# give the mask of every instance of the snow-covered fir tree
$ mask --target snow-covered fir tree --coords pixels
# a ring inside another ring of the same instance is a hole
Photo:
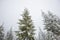
[[[48,10],[48,14],[46,14],[43,12],[42,11],[44,20],[45,29],[48,31],[50,31],[57,35],[60,35],[60,19],[55,15],[54,15],[49,11]]]
[[[4,24],[0,25],[0,40],[4,40],[4,29],[3,25]]]
[[[46,40],[56,40],[55,36],[51,31],[47,31],[46,36]]]
[[[12,28],[7,32],[6,36],[6,40],[13,40],[13,35]]]
[[[22,19],[19,19],[19,23],[18,21],[19,27],[19,31],[16,31],[16,33],[18,37],[19,40],[34,40],[34,33],[35,35],[34,30],[35,30],[34,27],[33,23],[31,19],[31,15],[30,17],[29,13],[27,9],[24,9],[24,13],[22,15]]]
[[[47,40],[45,38],[45,34],[40,28],[39,26],[38,38],[38,40]]]
[[[54,15],[49,11],[48,10],[48,14],[46,14],[43,12],[42,11],[44,20],[45,29],[48,31],[52,32],[56,40],[58,40],[58,36],[60,36],[60,18],[55,15]]]

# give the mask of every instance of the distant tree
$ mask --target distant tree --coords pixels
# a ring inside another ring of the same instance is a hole
[[[50,31],[55,35],[59,36],[60,34],[60,19],[55,15],[54,15],[49,11],[48,10],[48,14],[46,14],[43,12],[42,11],[44,20],[45,29],[48,31]]]
[[[12,28],[7,32],[6,39],[7,40],[13,40],[13,37]]]
[[[54,15],[50,12],[48,12],[48,15],[44,14],[44,12],[42,12],[44,15],[43,14],[44,20],[45,29],[47,29],[47,31],[50,31],[57,35],[60,35],[60,20],[59,22],[60,19],[55,15]]]
[[[45,40],[45,33],[43,33],[43,31],[39,28],[38,36],[38,40]]]
[[[29,16],[29,13],[27,9],[24,9],[24,13],[22,15],[22,19],[19,19],[19,23],[18,21],[19,27],[19,31],[16,31],[17,35],[19,40],[34,40],[34,33],[35,35],[34,31],[35,31],[33,23],[31,19],[31,16]]]
[[[3,25],[4,24],[0,25],[0,40],[4,40],[4,30]]]

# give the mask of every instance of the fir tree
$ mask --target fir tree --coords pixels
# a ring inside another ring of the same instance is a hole
[[[45,40],[45,35],[41,29],[39,27],[38,39],[39,40]]]
[[[30,17],[29,13],[27,9],[24,9],[24,13],[22,15],[22,19],[19,19],[19,23],[18,21],[19,27],[19,31],[17,31],[17,35],[19,40],[34,40],[34,29],[35,31],[33,23],[31,19],[31,15]]]
[[[7,32],[6,39],[7,40],[13,40],[13,37],[12,28]]]
[[[0,27],[0,40],[4,40],[4,29],[2,24]]]
[[[53,15],[49,10],[48,14],[46,14],[43,12],[42,11],[44,20],[45,29],[48,31],[52,32],[55,39],[56,40],[58,40],[58,38],[60,35],[60,18],[59,18],[55,15]]]
[[[47,30],[46,36],[46,40],[56,40],[52,32],[48,31]]]
[[[46,14],[43,12],[42,11],[44,20],[45,29],[48,31],[50,31],[57,35],[60,35],[60,20],[59,22],[60,19],[55,15],[54,15],[49,11],[48,10],[48,14]]]

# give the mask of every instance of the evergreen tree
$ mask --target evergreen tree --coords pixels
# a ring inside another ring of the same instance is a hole
[[[0,40],[4,40],[4,29],[2,24],[0,27]]]
[[[39,40],[45,40],[45,35],[41,29],[39,27],[38,39]]]
[[[46,40],[56,40],[52,32],[48,31],[47,30],[46,36]]]
[[[6,39],[7,40],[13,40],[13,37],[12,28],[7,32]]]
[[[42,11],[44,20],[45,29],[48,31],[50,31],[57,35],[60,35],[60,19],[55,15],[54,15],[49,11],[48,10],[48,14],[46,14],[43,12]]]
[[[19,27],[19,31],[17,31],[17,35],[19,40],[34,40],[34,29],[35,31],[33,23],[31,19],[31,15],[30,17],[29,13],[27,9],[24,9],[24,13],[22,15],[22,19],[19,19],[19,23],[18,21]]]

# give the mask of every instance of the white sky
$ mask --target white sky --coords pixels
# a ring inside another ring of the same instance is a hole
[[[6,29],[10,29],[8,28],[12,26],[14,31],[16,29],[18,25],[17,24],[18,20],[20,17],[21,13],[23,13],[24,8],[27,8],[29,10],[30,14],[31,15],[33,20],[36,27],[36,28],[40,27],[43,28],[42,24],[43,26],[42,17],[41,13],[42,15],[41,10],[43,10],[45,12],[49,11],[48,10],[52,12],[53,13],[54,13],[58,16],[60,16],[59,14],[60,12],[60,0],[0,0],[0,23],[1,25],[4,21],[4,26]]]

